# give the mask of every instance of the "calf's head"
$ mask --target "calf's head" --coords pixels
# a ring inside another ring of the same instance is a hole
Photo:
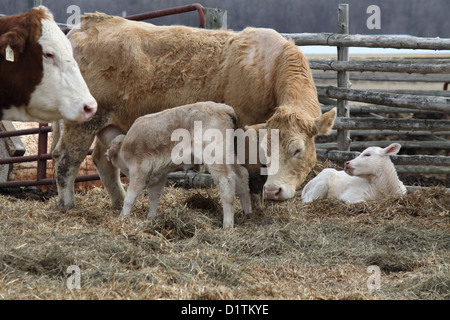
[[[13,61],[0,60],[1,73],[0,82],[3,88],[0,98],[3,110],[3,119],[8,120],[49,122],[63,119],[74,122],[82,122],[90,120],[97,111],[97,103],[89,91],[75,60],[70,42],[55,22],[51,13],[47,8],[41,6],[31,10],[22,15],[7,17],[0,24],[0,55],[6,55],[6,50],[13,51]]]
[[[401,145],[397,143],[394,143],[383,149],[379,147],[370,147],[364,150],[359,156],[352,160],[346,162],[344,166],[344,170],[348,175],[352,176],[367,177],[372,175],[377,174],[383,170],[387,165],[391,166],[393,165],[389,157],[398,153],[401,147]]]
[[[293,197],[297,188],[299,188],[314,165],[316,161],[316,151],[314,143],[314,137],[318,134],[327,134],[331,129],[334,123],[336,116],[336,108],[316,118],[312,118],[307,115],[295,113],[292,109],[288,108],[278,107],[274,115],[264,125],[257,125],[259,128],[264,127],[267,131],[270,140],[270,130],[278,130],[279,134],[279,141],[278,150],[272,150],[272,143],[268,143],[267,151],[270,156],[267,163],[268,175],[264,188],[264,198],[282,201]],[[274,160],[279,162],[277,164],[273,163]]]

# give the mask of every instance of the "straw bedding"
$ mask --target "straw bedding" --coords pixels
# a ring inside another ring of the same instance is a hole
[[[281,203],[266,201],[264,211],[244,216],[238,204],[234,229],[223,230],[220,198],[216,188],[188,189],[167,187],[161,200],[158,217],[152,221],[146,220],[148,201],[144,193],[140,196],[130,216],[124,220],[118,219],[119,211],[111,208],[106,192],[101,187],[76,194],[77,207],[63,214],[57,208],[57,200],[54,194],[46,194],[47,199],[22,199],[11,194],[0,194],[0,299],[450,299],[450,196],[444,188],[436,187],[407,194],[403,197],[350,205],[331,200],[316,201],[310,204],[303,204],[298,193],[295,198]],[[81,289],[68,289],[66,283],[68,277],[67,268],[72,264],[81,269]],[[381,289],[369,291],[367,268],[376,264],[381,270]],[[324,164],[319,164],[314,171],[319,172]]]

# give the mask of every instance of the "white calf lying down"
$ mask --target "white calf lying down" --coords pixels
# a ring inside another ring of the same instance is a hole
[[[130,180],[120,217],[128,215],[141,191],[146,187],[150,200],[150,209],[147,218],[154,218],[157,213],[157,205],[164,188],[169,173],[180,168],[187,169],[191,167],[197,154],[188,155],[189,163],[175,164],[172,159],[174,147],[181,144],[180,140],[172,141],[172,134],[177,128],[188,135],[182,139],[183,144],[188,140],[187,144],[192,151],[198,150],[194,144],[194,131],[198,130],[199,121],[201,121],[201,133],[195,131],[195,135],[204,135],[207,130],[213,129],[221,133],[222,137],[226,137],[225,130],[230,129],[234,130],[236,121],[235,114],[232,107],[211,102],[203,102],[194,104],[178,107],[138,118],[133,124],[126,135],[118,135],[117,128],[105,128],[98,136],[101,142],[107,145],[115,135],[106,153],[108,160],[128,176]],[[223,164],[215,163],[205,163],[219,188],[224,213],[223,228],[233,227],[234,223],[235,199],[235,190],[238,195],[245,213],[251,212],[251,207],[248,180],[248,172],[243,166],[236,164],[236,158],[233,164],[226,164],[226,143],[215,138],[209,141],[200,143],[201,152],[207,146],[209,150],[223,151]]]
[[[377,147],[370,147],[366,149],[357,157],[351,161],[345,163],[344,171],[340,171],[330,168],[325,169],[321,172],[305,186],[302,192],[302,201],[306,203],[318,199],[335,198],[346,202],[353,203],[364,201],[380,199],[394,195],[402,195],[406,193],[406,188],[398,178],[395,167],[388,156],[397,154],[401,147],[401,144],[393,143],[384,149]]]

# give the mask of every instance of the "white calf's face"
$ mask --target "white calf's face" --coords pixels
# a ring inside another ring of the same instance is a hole
[[[383,149],[378,147],[370,147],[364,150],[359,156],[352,160],[345,163],[344,171],[351,176],[366,176],[371,175],[375,173],[389,160],[389,156],[397,154],[401,147],[399,144],[395,143]]]
[[[43,78],[32,94],[28,107],[28,112],[31,117],[38,119],[52,119],[57,120],[62,118],[69,121],[78,122],[82,122],[91,120],[97,110],[97,102],[90,93],[77,64],[73,57],[72,48],[68,39],[53,20],[46,19],[42,19],[42,34],[38,42],[42,48],[43,54],[42,58],[43,62]]]

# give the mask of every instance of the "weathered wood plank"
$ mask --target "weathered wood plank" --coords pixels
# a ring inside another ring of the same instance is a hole
[[[417,149],[422,148],[450,149],[450,141],[442,140],[444,141],[383,141],[353,141],[350,146],[352,150],[361,150],[373,146],[377,146],[385,148],[392,143],[396,142],[401,144],[405,148],[413,148]],[[316,144],[316,148],[321,149],[337,149],[337,144],[334,142],[330,143],[320,143]]]
[[[338,11],[338,32],[341,34],[349,34],[349,4],[339,4]],[[337,144],[339,150],[348,151],[350,150],[350,133],[346,130],[337,130]],[[337,86],[340,88],[349,88],[350,84],[349,77],[349,73],[344,70],[339,70],[337,76]],[[348,101],[344,99],[337,99],[337,115],[340,117],[350,117],[350,112],[347,107]],[[341,62],[348,62],[349,58],[349,47],[338,47],[338,60]]]
[[[421,82],[432,83],[439,82],[443,83],[449,81],[450,81],[450,75],[427,75],[389,74],[384,74],[366,73],[362,74],[354,72],[350,74],[350,81],[380,81],[403,82]],[[327,72],[317,73],[313,73],[314,80],[337,80],[337,74],[331,70]]]
[[[420,155],[398,155],[394,156],[391,156],[391,160],[392,160],[394,164],[403,165],[425,165],[446,166],[450,166],[450,157],[442,156]],[[353,151],[348,152],[346,151],[333,150],[317,149],[316,153],[319,158],[324,159],[328,159],[338,161],[348,161],[358,156],[361,152]]]
[[[407,130],[414,131],[418,130],[423,131],[450,131],[450,121],[446,120],[412,119],[389,119],[367,118],[361,118],[354,117],[350,118],[336,118],[333,129],[345,129],[349,130],[362,129],[380,129],[382,128],[388,130]]]
[[[450,174],[450,167],[436,166],[395,166],[397,173],[402,174],[408,173],[419,174],[441,174],[446,175]]]
[[[351,114],[358,114],[381,113],[411,113],[416,114],[427,115],[439,113],[442,113],[438,111],[425,110],[415,109],[401,108],[388,106],[376,105],[348,105],[347,107],[350,111]],[[332,105],[322,105],[321,107],[322,113],[328,112],[336,106]]]
[[[345,71],[374,72],[394,72],[411,74],[412,73],[427,74],[436,73],[441,74],[450,73],[450,65],[449,61],[440,63],[432,62],[420,62],[404,60],[391,61],[379,60],[361,60],[339,61],[332,59],[309,59],[310,68],[315,70],[334,71]]]
[[[401,49],[419,49],[442,50],[450,50],[450,39],[446,38],[426,38],[418,37],[396,36],[387,36],[365,35],[355,34],[349,35],[345,35],[333,33],[292,33],[288,34],[281,34],[287,39],[292,39],[297,46],[314,45],[337,46],[360,47],[392,48]]]
[[[450,98],[446,97],[428,96],[422,96],[402,94],[397,94],[351,89],[343,89],[330,86],[326,87],[320,86],[316,86],[318,95],[330,98],[339,99],[343,99],[368,103],[383,105],[388,105],[396,107],[402,107],[416,109],[442,111],[440,112],[450,113]]]

